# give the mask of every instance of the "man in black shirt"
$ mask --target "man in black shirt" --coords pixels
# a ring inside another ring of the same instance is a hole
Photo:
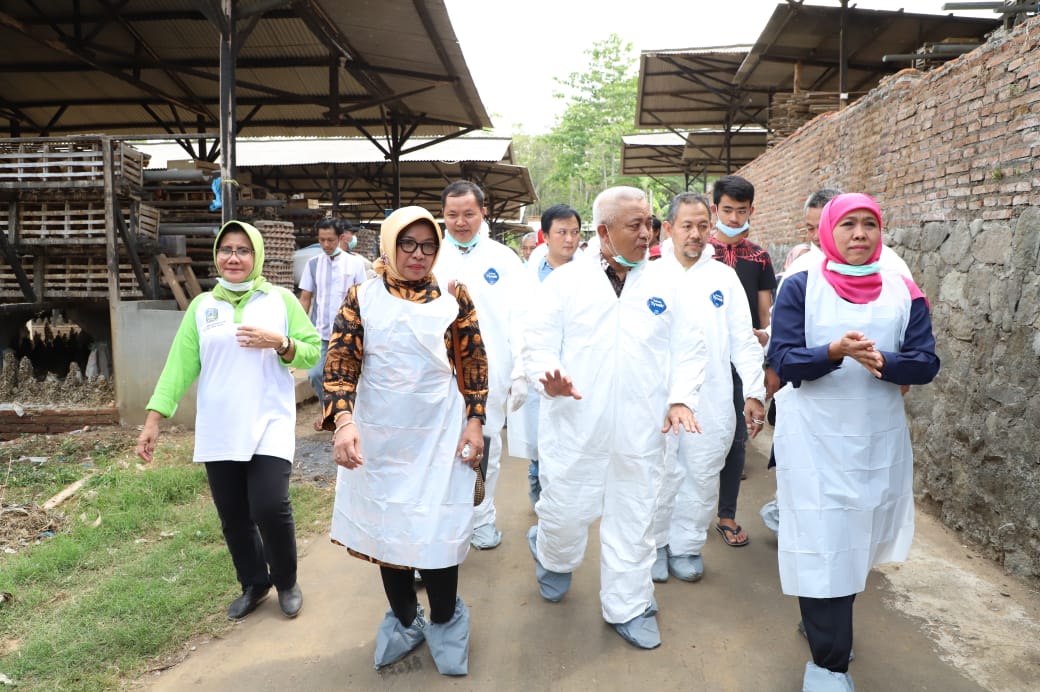
[[[754,187],[750,182],[740,176],[723,176],[714,185],[712,210],[717,219],[714,235],[711,240],[716,259],[733,268],[741,281],[748,299],[754,331],[763,345],[767,337],[764,330],[769,324],[773,290],[777,287],[771,257],[765,249],[747,240],[751,217],[754,211]],[[737,547],[745,545],[750,541],[747,532],[734,520],[741,477],[744,469],[747,434],[746,426],[737,424],[733,443],[720,476],[720,485],[717,530],[729,546]],[[744,403],[741,381],[734,369],[734,404],[738,421],[742,420]]]

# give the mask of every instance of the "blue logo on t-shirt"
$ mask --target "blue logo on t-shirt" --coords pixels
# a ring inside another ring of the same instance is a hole
[[[210,323],[216,321],[218,318],[218,312],[216,308],[207,308],[205,312],[205,319],[206,323]]]
[[[653,314],[658,315],[662,314],[667,308],[664,300],[658,297],[651,297],[647,302],[648,307]]]
[[[713,305],[718,308],[723,306],[724,302],[724,297],[722,291],[716,290],[711,294],[710,299]]]
[[[487,270],[484,275],[485,280],[490,284],[493,285],[500,279],[500,276],[496,270],[492,267]]]

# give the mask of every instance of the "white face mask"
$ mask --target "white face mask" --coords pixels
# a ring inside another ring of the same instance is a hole
[[[716,229],[723,233],[730,238],[735,237],[743,233],[749,229],[749,221],[745,221],[743,225],[735,229],[725,225],[720,219],[716,223]]]

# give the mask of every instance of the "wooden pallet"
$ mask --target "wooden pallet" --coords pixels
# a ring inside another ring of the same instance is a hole
[[[114,141],[106,137],[84,137],[63,139],[42,138],[36,139],[0,139],[0,189],[18,189],[104,187],[104,147],[112,147],[113,182],[118,190],[139,196],[143,185],[144,154],[124,142]]]
[[[106,239],[105,202],[100,197],[95,196],[85,199],[41,198],[48,201],[18,201],[14,205],[17,215],[15,242],[21,246],[42,247],[104,246]],[[134,230],[138,236],[158,241],[159,210],[132,200],[123,199],[121,211],[125,222],[130,223],[132,211],[136,211],[137,226]],[[10,229],[9,216],[10,205],[2,205],[0,209],[0,224]]]
[[[37,300],[44,301],[59,298],[108,298],[108,269],[105,260],[99,257],[78,255],[21,257],[22,267],[37,290]],[[139,299],[144,297],[135,277],[130,261],[121,261],[119,265],[119,292],[121,297]],[[0,263],[0,299],[24,299],[11,267],[4,263]],[[42,291],[38,289],[42,280]]]

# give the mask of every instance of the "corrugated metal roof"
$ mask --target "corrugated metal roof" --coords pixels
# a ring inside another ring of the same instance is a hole
[[[255,136],[316,135],[358,135],[358,125],[378,135],[388,121],[397,118],[417,136],[438,136],[491,126],[463,57],[442,0],[312,0],[266,9],[241,45],[237,63],[237,115],[240,133]],[[213,136],[218,132],[219,72],[219,33],[205,13],[218,4],[183,0],[128,0],[115,12],[103,0],[82,0],[74,6],[65,0],[37,0],[32,3],[4,3],[0,39],[5,47],[0,60],[0,117],[19,122],[22,136],[93,132],[112,134],[177,132],[192,133],[201,128]]]
[[[301,165],[327,163],[385,163],[387,157],[369,140],[364,138],[280,139],[253,139],[239,138],[236,143],[238,167]],[[488,162],[513,164],[511,139],[490,137],[460,137],[442,141],[422,138],[409,140],[410,153],[401,155],[401,161]],[[150,156],[149,169],[166,169],[168,160],[182,160],[191,158],[183,148],[172,142],[133,142],[133,146]]]
[[[623,137],[622,170],[623,175],[649,175],[654,176],[683,175],[693,177],[728,174],[748,163],[765,150],[767,132],[759,128],[733,131],[728,134],[722,130],[708,129],[691,131],[683,135],[671,132],[629,136]]]
[[[641,56],[637,120],[638,127],[679,129],[707,127],[720,128],[746,126],[767,127],[772,94],[795,91],[794,76],[799,75],[798,91],[839,91],[839,30],[842,8],[783,3],[777,5],[769,22],[753,46],[644,52]],[[905,67],[905,63],[886,63],[881,60],[885,54],[912,53],[926,43],[952,38],[981,38],[1000,25],[1000,20],[861,9],[851,6],[847,11],[847,40],[848,92],[862,94],[877,85],[881,78]]]

